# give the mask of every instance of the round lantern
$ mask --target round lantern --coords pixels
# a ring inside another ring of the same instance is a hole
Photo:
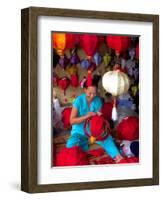
[[[85,52],[88,58],[88,59],[92,58],[92,57],[95,53],[97,49],[98,45],[98,37],[95,35],[84,34],[84,36],[83,34],[80,38],[81,42],[81,45]]]
[[[58,55],[63,56],[64,54],[65,49],[73,48],[75,44],[75,35],[73,34],[57,33],[53,33],[53,48],[56,49],[56,50],[58,54]]]
[[[131,43],[131,38],[127,36],[122,36],[108,35],[106,41],[107,39],[107,45],[111,48],[115,50],[117,56],[121,53],[127,50],[129,47]]]
[[[129,77],[124,73],[119,70],[114,70],[116,71],[110,71],[105,73],[102,78],[102,84],[105,90],[110,93],[114,96],[122,95],[123,94],[127,92],[129,88],[130,84]]]
[[[138,117],[130,116],[131,117],[127,117],[122,120],[117,127],[117,133],[118,139],[123,140],[128,140],[132,141],[133,140],[137,140],[139,136],[139,119]]]
[[[107,92],[112,94],[113,97],[114,95],[114,100],[112,112],[112,118],[114,121],[117,120],[116,102],[116,96],[122,95],[123,94],[127,92],[129,88],[130,84],[129,77],[124,73],[119,70],[113,70],[115,71],[110,71],[104,74],[102,78],[102,83],[103,87]]]

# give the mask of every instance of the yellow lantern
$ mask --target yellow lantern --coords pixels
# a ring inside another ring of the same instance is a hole
[[[113,70],[115,71],[110,71],[105,73],[102,78],[102,83],[103,87],[107,92],[111,93],[114,98],[114,102],[112,112],[112,118],[114,121],[117,120],[116,102],[116,97],[120,95],[125,94],[128,90],[130,85],[130,81],[128,75],[123,72],[119,70]]]

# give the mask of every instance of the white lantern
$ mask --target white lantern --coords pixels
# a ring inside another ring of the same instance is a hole
[[[105,73],[102,78],[102,83],[103,87],[106,91],[110,93],[115,97],[114,99],[114,103],[112,111],[112,118],[115,122],[116,121],[118,117],[117,118],[116,103],[116,96],[121,95],[127,92],[129,88],[130,84],[129,78],[126,73],[119,71],[121,70],[116,70],[114,71],[110,71]]]
[[[127,92],[129,88],[130,84],[129,77],[124,73],[119,70],[114,70],[116,71],[110,71],[104,74],[102,78],[102,84],[105,90],[110,93],[114,96],[122,95],[123,94]]]

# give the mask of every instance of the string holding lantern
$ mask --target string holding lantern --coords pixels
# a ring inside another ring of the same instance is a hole
[[[107,43],[108,47],[114,49],[115,51],[116,56],[119,57],[120,54],[128,49],[131,43],[131,38],[127,36],[122,36],[108,35],[106,38]]]
[[[120,95],[124,94],[128,91],[130,84],[129,78],[126,73],[119,71],[121,70],[113,70],[115,71],[110,71],[105,73],[102,78],[102,85],[105,90],[110,93],[111,93],[114,98],[113,103],[112,116],[112,120],[115,121],[118,119],[116,107],[116,97]]]

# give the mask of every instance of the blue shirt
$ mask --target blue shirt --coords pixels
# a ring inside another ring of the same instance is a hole
[[[95,96],[91,102],[90,106],[89,107],[87,102],[86,95],[86,94],[84,93],[82,94],[76,98],[73,104],[73,108],[74,107],[77,109],[78,113],[78,117],[79,117],[87,115],[88,112],[96,112],[100,111],[100,110],[102,106],[102,102],[99,96]],[[84,122],[83,122],[79,124],[76,124],[72,125],[71,135],[74,135],[75,133],[83,135],[85,135],[84,130]]]

